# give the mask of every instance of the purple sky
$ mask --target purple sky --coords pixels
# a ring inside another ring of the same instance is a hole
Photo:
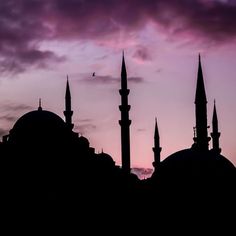
[[[222,133],[220,141],[223,154],[236,165],[235,137],[236,133],[236,45],[236,0],[140,0],[30,0],[9,0],[0,2],[0,135],[5,134],[19,117],[26,112],[37,108],[38,98],[42,97],[42,107],[63,116],[66,77],[67,73],[70,79],[74,116],[75,130],[89,138],[91,144],[99,153],[102,149],[113,156],[117,164],[120,164],[120,128],[118,124],[120,98],[118,94],[122,51],[124,49],[131,93],[128,100],[131,105],[130,117],[133,121],[131,127],[131,148],[132,166],[150,168],[153,160],[152,146],[153,142],[154,121],[157,116],[162,146],[162,160],[175,151],[191,146],[195,122],[194,113],[194,102],[198,57],[199,51],[202,56],[203,71],[208,102],[208,122],[211,126],[214,97],[216,101],[220,129]],[[93,72],[97,72],[95,78],[91,76]]]

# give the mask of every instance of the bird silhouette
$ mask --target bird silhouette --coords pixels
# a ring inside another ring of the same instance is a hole
[[[94,77],[95,76],[95,72],[93,72],[92,76]]]

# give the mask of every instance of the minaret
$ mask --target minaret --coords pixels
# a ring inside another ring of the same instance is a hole
[[[155,170],[157,169],[160,163],[160,153],[162,149],[160,146],[160,140],[158,128],[157,123],[157,119],[155,119],[155,125],[154,140],[154,148],[153,146],[154,157],[153,168],[154,166]]]
[[[212,132],[211,134],[213,146],[212,150],[219,154],[221,153],[221,148],[219,146],[219,138],[221,133],[219,132],[218,131],[218,121],[216,109],[215,100],[214,101],[213,117],[212,120]]]
[[[124,51],[123,54],[122,62],[121,75],[121,88],[119,92],[121,96],[121,104],[119,108],[121,112],[121,120],[119,120],[119,123],[121,127],[121,146],[122,164],[122,168],[126,173],[130,173],[130,131],[129,127],[131,123],[131,119],[130,121],[129,116],[130,105],[128,105],[128,96],[130,91],[127,87],[127,77],[125,61],[124,56]]]
[[[201,62],[200,53],[199,56],[199,62],[198,71],[197,82],[195,100],[195,106],[196,126],[195,125],[196,133],[196,137],[194,137],[195,147],[199,150],[204,151],[208,150],[208,143],[210,139],[208,136],[208,133],[207,128],[208,130],[207,121],[207,103],[205,90],[203,76]]]
[[[67,75],[66,93],[65,96],[65,112],[64,110],[65,121],[68,127],[72,130],[74,125],[72,123],[72,119],[73,111],[71,109],[71,97],[69,84],[68,77]]]

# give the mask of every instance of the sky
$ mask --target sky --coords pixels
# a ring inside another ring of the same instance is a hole
[[[236,0],[104,0],[7,0],[0,2],[0,136],[6,134],[20,116],[38,107],[38,101],[41,97],[43,109],[52,111],[63,117],[66,76],[68,75],[71,88],[74,130],[89,139],[91,145],[98,152],[104,151],[112,156],[117,165],[121,165],[120,127],[118,121],[120,117],[120,97],[119,92],[122,55],[124,49],[130,92],[129,96],[131,127],[131,166],[142,173],[142,168],[152,169],[155,116],[157,118],[162,149],[161,156],[162,160],[179,150],[191,147],[193,140],[193,127],[195,123],[194,102],[198,64],[198,54],[201,53],[203,72],[208,103],[208,121],[210,134],[214,99],[215,98],[221,135],[220,140],[223,155],[236,165],[236,28]],[[94,71],[96,76],[91,76]]]

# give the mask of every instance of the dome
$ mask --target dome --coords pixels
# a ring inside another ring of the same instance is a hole
[[[194,149],[186,149],[177,152],[171,155],[162,161],[162,168],[173,168],[177,169],[180,168],[182,169],[189,168],[192,170],[198,168],[225,169],[235,169],[234,165],[226,158],[223,156],[212,151],[212,150],[204,152],[200,152]]]
[[[52,112],[44,110],[36,110],[27,113],[18,119],[14,126],[13,125],[13,130],[20,129],[26,129],[31,128],[35,126],[48,126],[50,123],[50,127],[51,126],[59,128],[65,126],[65,124],[63,120],[59,116]]]
[[[27,113],[18,119],[14,126],[13,127],[10,132],[9,139],[9,141],[19,141],[21,142],[25,140],[29,141],[41,139],[46,140],[48,139],[53,140],[57,139],[63,135],[65,134],[66,128],[67,128],[65,123],[59,116],[52,112],[44,110],[38,109],[40,110],[35,110]]]
[[[110,166],[114,166],[115,164],[114,160],[112,158],[109,154],[102,152],[103,153],[99,153],[98,156],[99,160],[100,160],[105,164],[109,165]]]
[[[163,180],[169,181],[173,183],[177,182],[188,183],[202,183],[206,184],[210,182],[213,183],[226,182],[230,181],[234,178],[235,174],[235,168],[233,164],[229,160],[223,156],[211,150],[203,152],[193,149],[186,149],[177,152],[171,155],[162,161],[160,165],[159,171],[154,171],[157,172],[153,175],[162,176]]]

